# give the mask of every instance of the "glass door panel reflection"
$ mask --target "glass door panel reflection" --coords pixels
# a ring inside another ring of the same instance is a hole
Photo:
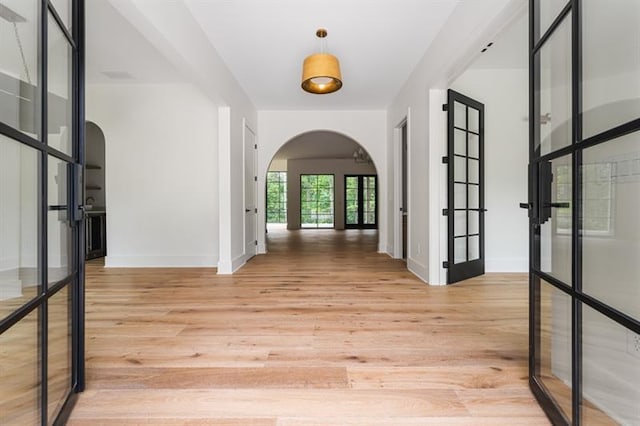
[[[605,1],[599,0],[582,0],[582,19],[584,28],[591,28],[595,30],[583,31],[582,67],[582,108],[583,138],[587,138],[640,117],[640,55],[638,51],[640,36],[640,1],[630,0]]]
[[[572,220],[571,215],[572,191],[572,177],[571,156],[565,156],[541,164],[540,171],[542,191],[546,194],[541,202],[544,216],[541,220],[540,233],[540,270],[554,277],[566,284],[571,286],[572,248]]]
[[[68,163],[53,157],[49,157],[48,171],[49,177],[48,228],[48,280],[49,284],[55,283],[67,277],[72,271],[72,231],[68,209]]]
[[[637,346],[640,336],[623,327],[587,306],[583,304],[582,329],[582,354],[583,358],[581,407],[583,425],[635,425],[640,424],[640,358]]]
[[[40,361],[39,327],[38,320],[40,310],[36,309],[6,331],[0,335],[0,358],[2,362],[0,369],[0,425],[7,426],[13,426],[36,425],[40,424],[40,402],[41,398]]]
[[[541,156],[562,148],[570,144],[572,140],[572,105],[571,74],[572,69],[571,60],[571,23],[569,14],[542,47],[537,54],[537,59],[540,63],[540,86],[536,94],[536,111],[539,111],[539,116],[535,117],[536,129],[536,153]]]
[[[38,20],[39,0],[3,0],[0,4],[0,45],[2,49],[2,65],[0,69],[0,121],[36,139],[40,139],[40,78],[38,54]]]
[[[640,132],[634,133],[584,150],[582,172],[582,237],[583,257],[582,268],[583,282],[582,286],[585,293],[634,318],[640,318],[640,231],[639,222],[640,200]]]
[[[38,248],[39,187],[38,180],[40,172],[38,151],[0,134],[0,282],[0,321],[6,317],[39,294],[41,288],[40,263]]]
[[[47,393],[49,422],[52,423],[60,411],[71,389],[71,317],[71,293],[70,286],[66,285],[48,300],[48,365],[48,378]]]
[[[48,28],[48,145],[70,156],[73,154],[72,149],[72,59],[73,54],[71,45],[53,17],[49,12]]]
[[[572,374],[571,341],[572,337],[571,330],[571,298],[564,293],[545,281],[539,280],[537,293],[539,298],[537,302],[539,308],[537,321],[539,325],[538,333],[535,337],[537,341],[535,375],[561,410],[567,419],[571,419],[572,413]]]

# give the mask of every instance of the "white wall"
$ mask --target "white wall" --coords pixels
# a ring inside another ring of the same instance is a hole
[[[193,86],[188,84],[160,85],[126,85],[87,86],[87,119],[94,122],[103,130],[106,141],[107,262],[107,267],[188,266],[216,266],[218,261],[218,215],[217,144],[217,110],[214,104]]]
[[[265,241],[265,208],[266,204],[265,195],[266,175],[272,158],[283,145],[293,138],[309,131],[322,130],[337,132],[349,137],[359,143],[369,154],[373,160],[378,173],[379,202],[382,207],[388,198],[387,190],[388,164],[386,138],[387,132],[386,111],[259,111],[258,116],[259,139],[258,144],[258,250],[262,253],[266,252]],[[387,230],[387,211],[381,207],[379,221],[379,251],[386,252]]]
[[[374,166],[366,163],[357,163],[352,159],[300,159],[296,160],[288,160],[287,165],[287,229],[293,230],[300,229],[300,175],[305,174],[334,174],[334,228],[340,230],[345,229],[344,194],[344,176],[352,174],[355,175],[362,175],[366,174],[373,175],[377,174]]]
[[[412,183],[408,197],[409,213],[408,220],[410,232],[407,263],[409,269],[426,282],[433,284],[444,284],[446,276],[441,266],[446,254],[441,252],[440,244],[443,221],[441,216],[444,185],[441,158],[445,153],[444,149],[446,137],[442,124],[445,116],[440,107],[445,98],[443,90],[448,88],[450,82],[463,72],[481,49],[527,2],[520,0],[487,0],[480,2],[464,2],[460,3],[388,109],[388,155],[392,155],[396,135],[394,129],[407,115],[409,110],[411,115],[408,128],[409,152],[409,178]],[[394,221],[395,211],[389,203],[389,221]],[[386,243],[393,246],[393,237]],[[396,186],[392,183],[389,188]]]
[[[523,57],[523,69],[468,69],[451,85],[453,89],[485,104],[485,208],[489,211],[485,212],[485,264],[487,272],[528,272],[528,219],[527,212],[519,208],[518,202],[527,202],[528,197],[527,180],[528,150],[529,146],[528,133],[528,83],[527,56],[525,51]]]
[[[184,2],[158,2],[154,0],[108,0],[157,50],[165,56],[186,79],[197,87],[218,106],[218,163],[208,165],[218,178],[219,218],[218,241],[219,248],[218,273],[229,274],[244,264],[244,224],[243,127],[244,119],[260,139],[260,132],[257,126],[257,112],[251,101],[215,50]]]

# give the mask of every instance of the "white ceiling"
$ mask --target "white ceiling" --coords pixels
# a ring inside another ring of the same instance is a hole
[[[258,109],[384,109],[390,104],[460,0],[183,0],[215,48]],[[328,51],[340,59],[344,85],[339,92],[323,96],[307,94],[300,87],[302,61],[308,55],[318,51],[320,45],[314,31],[321,26],[328,29]]]
[[[384,109],[390,104],[460,0],[154,0],[159,3],[179,1],[185,4],[211,43],[258,109],[320,110],[325,109]],[[116,83],[171,83],[185,81],[185,77],[106,0],[87,0],[87,80],[89,84]],[[306,56],[319,50],[319,43],[314,31],[320,27],[328,28],[328,51],[340,59],[344,85],[338,93],[320,96],[308,94],[300,88],[301,65]],[[109,78],[105,72],[132,76],[130,78]]]
[[[474,69],[528,69],[528,14],[526,9],[523,9],[522,13],[508,25],[497,35],[493,41],[493,45],[487,49],[484,53],[480,53],[470,67]]]
[[[159,52],[123,17],[110,4],[107,0],[88,0],[86,4],[86,20],[87,24],[86,39],[86,64],[87,82],[91,84],[112,83],[125,84],[129,83],[137,84],[171,83],[185,81],[172,64]],[[129,74],[129,78],[123,75],[116,79],[108,77],[104,72],[117,74],[124,73]]]

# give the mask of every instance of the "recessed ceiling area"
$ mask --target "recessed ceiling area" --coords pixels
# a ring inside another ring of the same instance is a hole
[[[279,149],[272,159],[279,161],[293,159],[352,159],[354,151],[363,147],[354,140],[339,133],[329,131],[312,131],[298,136],[292,139]]]

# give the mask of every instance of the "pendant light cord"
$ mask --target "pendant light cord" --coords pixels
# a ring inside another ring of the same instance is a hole
[[[32,81],[30,75],[27,65],[23,47],[19,34],[18,29],[16,22],[13,22],[14,33],[15,35],[20,54],[24,70],[27,80],[27,82],[31,85],[32,85]]]

